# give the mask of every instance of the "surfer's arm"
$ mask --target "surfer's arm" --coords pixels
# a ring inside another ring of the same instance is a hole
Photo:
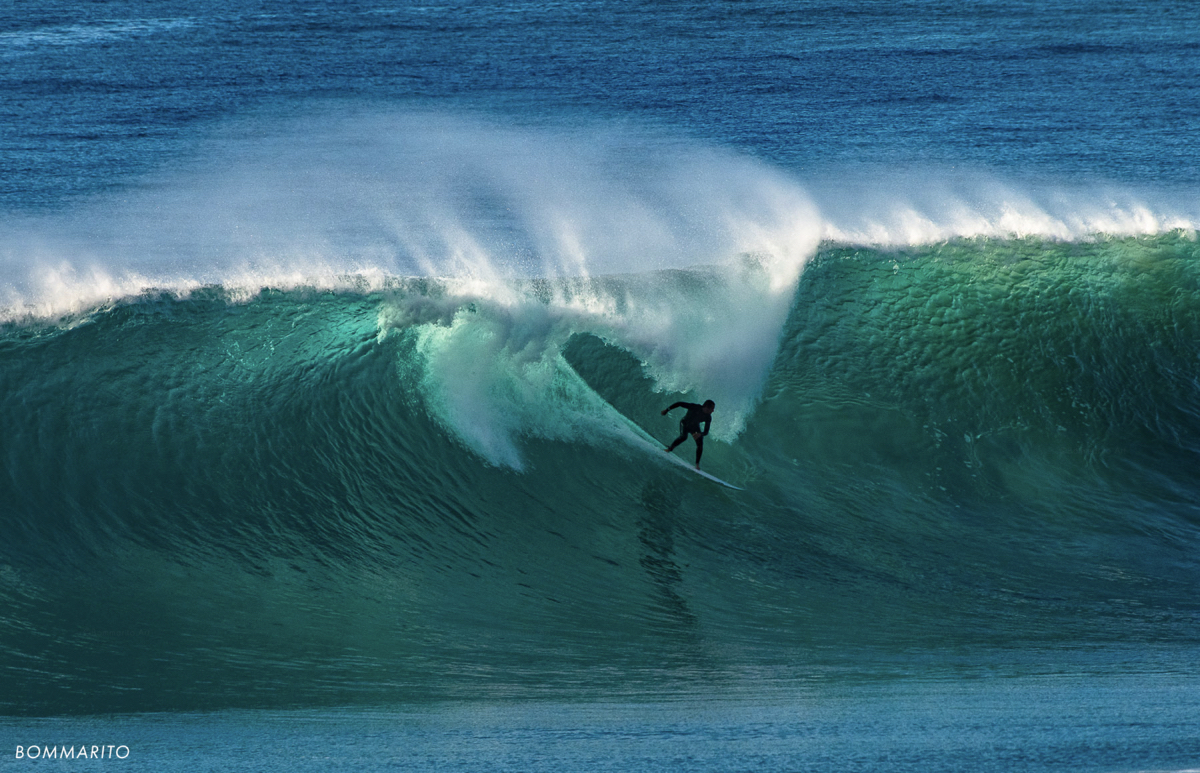
[[[662,411],[662,415],[666,415],[672,410],[678,407],[687,405],[683,402],[676,402],[666,409]]]
[[[706,418],[704,421],[704,429],[702,435],[706,437],[709,432],[711,422],[711,418]]]

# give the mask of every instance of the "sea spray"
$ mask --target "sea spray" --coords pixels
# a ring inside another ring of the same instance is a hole
[[[969,237],[1008,238],[1039,237],[1064,241],[1120,236],[1151,235],[1175,230],[1194,232],[1200,223],[1200,199],[1193,191],[1120,186],[1100,181],[1084,184],[1042,179],[1024,180],[1010,179],[980,170],[932,169],[920,170],[866,169],[833,177],[817,174],[805,181],[824,218],[822,240],[837,244],[857,244],[899,248]]]
[[[55,213],[14,215],[0,225],[0,301],[5,319],[68,315],[151,288],[184,293],[201,286],[289,287],[336,282],[336,277],[452,277],[490,283],[513,277],[576,278],[730,263],[748,255],[765,267],[772,294],[785,298],[820,240],[899,247],[968,236],[1041,236],[1064,240],[1197,229],[1200,203],[1189,191],[1149,191],[1110,184],[1074,187],[1053,181],[1021,181],[979,171],[937,170],[920,173],[868,168],[838,171],[785,171],[745,155],[644,129],[599,124],[516,126],[487,117],[432,111],[344,107],[309,110],[305,117],[248,117],[216,127],[192,152],[191,159],[126,182],[121,190]]]
[[[648,134],[597,127],[585,129],[514,129],[483,119],[435,113],[372,111],[339,116],[317,113],[247,138],[242,123],[224,127],[197,151],[196,164],[149,175],[117,196],[99,198],[68,212],[12,219],[4,228],[0,265],[9,307],[40,314],[68,313],[104,297],[121,297],[149,287],[165,289],[236,283],[295,286],[300,279],[352,274],[473,278],[485,282],[512,276],[584,277],[725,262],[746,251],[768,259],[774,288],[786,292],[819,237],[819,223],[804,188],[781,172],[745,156]]]

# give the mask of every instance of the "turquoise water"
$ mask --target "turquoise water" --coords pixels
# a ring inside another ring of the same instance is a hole
[[[751,668],[784,680],[809,678],[813,668],[894,663],[913,651],[1010,652],[1195,645],[1197,538],[1193,474],[1200,432],[1195,371],[1197,241],[1173,234],[1082,243],[976,240],[901,251],[821,247],[780,309],[781,337],[753,345],[772,296],[761,264],[582,280],[512,280],[476,291],[446,280],[262,292],[243,298],[213,287],[181,297],[156,292],[53,323],[11,323],[2,342],[8,530],[4,571],[8,652],[17,664],[4,705],[11,711],[175,710],[439,698],[471,689],[564,691],[703,684]],[[704,467],[746,490],[733,493],[692,477],[659,456],[676,427],[660,408],[707,393],[719,400]],[[675,392],[660,386],[707,356],[712,392]],[[709,342],[740,324],[743,344],[731,354]],[[664,310],[678,313],[676,339],[659,337]]]
[[[150,769],[1183,770],[1199,768],[1195,736],[1200,431],[1199,52],[1194,5],[801,3],[385,5],[359,2],[121,3],[25,3],[0,17],[0,696],[6,765],[46,764],[16,756],[18,744],[127,743],[131,756],[86,764]],[[667,404],[716,400],[703,468],[745,490],[717,487],[668,462],[659,447],[677,433]]]

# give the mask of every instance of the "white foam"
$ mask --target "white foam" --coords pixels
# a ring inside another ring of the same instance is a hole
[[[827,241],[892,247],[935,243],[962,237],[1041,237],[1062,240],[1086,240],[1098,235],[1135,236],[1177,231],[1194,232],[1200,225],[1200,193],[1183,191],[1139,191],[1104,183],[1074,184],[1043,182],[1017,184],[983,172],[966,173],[954,171],[896,172],[873,170],[856,177],[816,178],[809,185],[823,219],[822,235]]]
[[[491,463],[522,469],[521,436],[582,441],[613,437],[634,441],[628,422],[591,391],[560,354],[571,335],[584,332],[599,336],[639,357],[661,388],[694,393],[697,400],[711,398],[719,404],[711,432],[715,440],[731,440],[740,432],[762,389],[789,306],[791,289],[775,289],[777,276],[766,262],[750,260],[697,273],[645,275],[623,279],[560,281],[551,285],[508,282],[494,284],[458,280],[442,282],[431,296],[404,296],[386,306],[380,317],[381,336],[395,332],[414,337],[420,359],[418,380],[425,405],[450,433]]]

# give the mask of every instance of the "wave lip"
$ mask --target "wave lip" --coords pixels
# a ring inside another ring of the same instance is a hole
[[[518,129],[484,117],[432,112],[342,108],[340,114],[318,109],[267,134],[232,123],[213,132],[191,165],[149,176],[117,198],[98,198],[69,212],[11,220],[0,227],[0,296],[4,318],[50,318],[152,289],[186,293],[200,286],[279,287],[336,283],[339,277],[437,277],[482,283],[495,295],[504,281],[518,277],[587,278],[736,263],[748,257],[763,264],[772,294],[787,294],[820,242],[904,247],[965,237],[1008,238],[1039,236],[1067,241],[1173,231],[1194,232],[1200,222],[1200,201],[1193,191],[1148,193],[1099,183],[1088,187],[1009,181],[985,174],[942,171],[918,174],[865,169],[832,177],[789,173],[749,157],[656,134],[598,126]]]
[[[100,199],[70,212],[8,223],[0,235],[0,280],[6,288],[9,319],[22,307],[46,315],[77,308],[106,293],[133,293],[149,287],[186,291],[199,285],[245,284],[257,276],[260,286],[302,275],[312,282],[343,275],[456,278],[493,285],[513,277],[582,278],[726,263],[750,253],[765,266],[774,292],[787,292],[819,240],[820,226],[804,186],[763,162],[720,150],[600,127],[580,129],[513,129],[479,118],[410,111],[362,111],[335,117],[317,110],[315,116],[280,127],[274,135],[245,138],[235,124],[216,134],[203,151],[204,163],[151,177],[119,200]]]
[[[982,174],[951,173],[944,176],[888,173],[881,173],[869,179],[816,183],[812,192],[823,217],[822,240],[837,244],[856,244],[895,247],[934,244],[957,238],[1019,238],[1040,237],[1066,241],[1179,232],[1194,233],[1200,226],[1200,195],[1184,191],[1149,193],[1103,184],[1076,186],[1043,183],[1018,184]]]

